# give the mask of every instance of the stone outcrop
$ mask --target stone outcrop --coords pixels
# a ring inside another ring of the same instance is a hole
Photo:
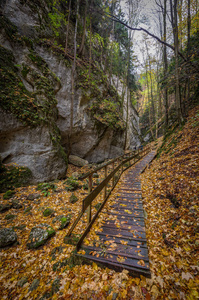
[[[88,161],[85,160],[79,157],[74,155],[70,155],[69,158],[69,163],[70,163],[76,166],[81,167],[82,167],[88,164]]]
[[[0,230],[0,248],[4,247],[9,246],[17,242],[17,235],[15,231],[11,228],[5,228]]]
[[[69,147],[70,119],[71,87],[71,65],[62,57],[50,48],[41,43],[35,42],[35,37],[47,37],[51,34],[47,27],[44,31],[41,26],[41,22],[42,10],[48,10],[48,8],[42,0],[42,7],[38,6],[37,12],[32,8],[34,5],[31,0],[26,2],[18,0],[6,0],[0,3],[1,13],[6,17],[8,21],[3,23],[0,30],[0,42],[3,48],[13,54],[13,64],[12,69],[16,71],[16,75],[19,79],[26,90],[35,100],[37,106],[38,122],[34,121],[33,127],[30,119],[34,119],[34,111],[28,122],[21,119],[13,113],[3,108],[0,111],[0,154],[4,163],[8,163],[13,162],[19,165],[26,166],[31,170],[35,182],[53,180],[65,175],[67,166],[65,154],[71,149],[71,154],[86,160],[90,163],[99,163],[106,159],[115,157],[123,154],[124,146],[130,149],[139,144],[139,119],[136,112],[130,103],[127,105],[127,90],[124,96],[124,103],[123,116],[124,124],[127,119],[127,134],[122,130],[103,125],[100,128],[96,126],[96,122],[88,112],[88,107],[95,98],[86,99],[83,88],[77,86],[75,92],[73,130],[70,139],[70,147]],[[9,37],[8,31],[10,25],[15,32],[15,39]],[[121,81],[116,85],[119,96],[121,96],[123,88]],[[99,88],[102,94],[108,88],[101,83]],[[113,78],[113,86],[117,78]],[[89,89],[86,94],[89,95]]]
[[[53,145],[50,135],[48,127],[41,127],[31,128],[24,126],[12,115],[4,112],[0,109],[0,126],[1,130],[0,137],[1,142],[0,145],[0,151],[2,160],[4,163],[8,163],[13,162],[19,165],[26,166],[32,171],[33,177],[35,182],[44,181],[49,181],[64,175],[66,171],[66,166],[62,157],[58,155],[56,150]]]
[[[28,240],[27,247],[30,249],[35,249],[44,244],[45,244],[48,239],[54,235],[55,235],[55,231],[52,227],[47,224],[40,224],[35,227],[33,227],[30,233]]]

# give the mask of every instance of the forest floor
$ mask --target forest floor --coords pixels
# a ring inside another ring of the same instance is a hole
[[[1,292],[0,299],[126,299],[185,299],[194,300],[199,298],[198,288],[199,284],[199,265],[198,261],[199,231],[198,219],[199,207],[198,199],[199,191],[199,105],[191,111],[184,127],[180,128],[174,128],[163,142],[157,157],[150,165],[141,176],[142,183],[143,205],[147,215],[146,222],[146,230],[150,261],[151,279],[131,277],[126,270],[119,273],[107,268],[101,268],[94,263],[88,264],[75,264],[74,260],[70,259],[75,246],[64,243],[64,238],[69,228],[58,230],[59,224],[53,221],[57,216],[70,214],[72,216],[71,223],[80,211],[83,199],[87,193],[85,189],[86,183],[81,183],[82,187],[73,192],[66,190],[66,181],[57,181],[55,190],[38,191],[37,186],[20,187],[16,189],[13,198],[23,205],[20,209],[12,208],[8,211],[1,213],[0,224],[0,229],[13,227],[17,234],[19,243],[10,247],[2,248],[0,252],[0,278]],[[42,223],[50,225],[56,230],[56,234],[44,245],[34,250],[27,249],[27,244],[30,232],[33,227]],[[99,230],[109,208],[122,183],[122,177],[87,238],[88,242],[96,239],[95,230]],[[86,226],[86,215],[75,230],[75,234],[80,234]],[[86,172],[70,165],[66,176],[70,176],[75,172]],[[12,200],[3,200],[3,192],[0,196],[0,204],[4,205]],[[51,207],[52,211],[49,216],[44,216],[44,210]],[[95,205],[102,200],[102,194],[93,205],[93,214],[96,210]],[[70,200],[73,193],[79,200],[72,204]],[[30,195],[39,193],[39,197],[31,199]],[[96,185],[101,180],[101,176],[95,179]]]

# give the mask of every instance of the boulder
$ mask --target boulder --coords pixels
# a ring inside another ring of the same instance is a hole
[[[29,249],[35,249],[44,244],[45,244],[48,239],[54,235],[55,235],[55,231],[52,227],[47,224],[39,224],[39,225],[33,228],[32,229],[30,233],[28,241],[27,246]]]
[[[77,196],[73,195],[75,194],[73,192],[72,195],[70,197],[69,202],[72,204],[76,203],[78,200]]]
[[[54,212],[54,210],[50,208],[46,208],[43,212],[43,216],[46,217],[51,216]]]
[[[16,242],[17,242],[17,235],[15,231],[11,228],[5,228],[0,230],[0,248],[12,245],[13,244]]]
[[[30,169],[32,173],[33,177],[33,183],[53,180],[64,176],[66,172],[66,164],[58,149],[56,149],[52,142],[49,128],[46,126],[33,128],[22,126],[18,126],[19,121],[14,122],[16,118],[12,115],[4,112],[0,108],[0,151],[3,163],[15,163],[20,166],[24,166]],[[4,125],[9,125],[7,127]]]
[[[30,194],[27,196],[27,200],[33,201],[34,200],[40,198],[40,194],[38,193],[32,193],[34,194]]]
[[[37,289],[39,285],[40,281],[39,279],[34,279],[30,287],[29,288],[29,292],[31,292]]]
[[[69,158],[69,163],[70,163],[74,165],[80,167],[84,167],[82,166],[88,165],[88,161],[83,159],[79,157],[74,155],[70,155]]]
[[[14,209],[18,209],[23,208],[23,205],[18,201],[20,200],[17,200],[13,199],[12,202],[12,206]]]
[[[7,203],[5,204],[0,204],[0,213],[2,213],[12,208],[12,204],[11,203]]]
[[[54,223],[58,223],[59,228],[57,229],[61,230],[65,228],[69,225],[71,219],[71,215],[70,214],[68,215],[63,215],[55,217],[52,222]]]
[[[24,284],[28,282],[28,277],[24,277],[26,276],[22,277],[17,283],[17,286],[22,287],[23,287]]]

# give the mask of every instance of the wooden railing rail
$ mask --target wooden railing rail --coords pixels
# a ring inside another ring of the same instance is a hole
[[[69,238],[73,231],[87,209],[87,226],[84,232],[80,238],[76,246],[78,252],[80,247],[83,240],[88,233],[92,225],[105,204],[111,193],[114,188],[119,180],[123,172],[126,170],[138,161],[150,151],[150,147],[147,147],[141,151],[139,151],[135,154],[132,155],[132,151],[130,156],[126,158],[125,155],[121,156],[94,170],[88,173],[81,177],[82,179],[89,178],[89,193],[86,197],[82,202],[82,207],[81,211],[69,230],[67,235]],[[105,177],[103,181],[92,191],[92,177],[94,173],[105,167]],[[94,200],[99,194],[104,188],[104,199],[100,207],[92,218],[91,213],[91,205]],[[107,168],[109,164],[113,164],[113,168],[111,172],[107,176]],[[107,194],[107,184],[112,180],[112,187]],[[117,160],[117,166],[115,167],[114,165]],[[117,177],[115,178],[116,173]]]
[[[95,170],[90,171],[87,173],[78,177],[79,180],[83,180],[87,178],[97,172],[105,167],[106,167],[112,164],[121,159],[124,159],[128,157],[133,154],[139,153],[139,149],[136,151],[132,151],[128,153],[124,154],[123,155],[111,160],[104,164],[103,164],[97,168],[93,169]]]

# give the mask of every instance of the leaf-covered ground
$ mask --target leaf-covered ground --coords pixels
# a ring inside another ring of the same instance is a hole
[[[66,181],[59,181],[55,182],[56,188],[46,191],[37,190],[37,186],[32,186],[15,189],[14,199],[19,201],[24,207],[18,209],[13,208],[0,214],[0,229],[13,227],[18,237],[19,244],[0,250],[0,271],[1,299],[137,299],[198,299],[199,295],[198,291],[199,281],[198,247],[199,243],[198,230],[198,199],[199,183],[198,178],[199,162],[198,158],[199,132],[199,108],[195,108],[191,113],[186,124],[181,130],[175,129],[163,144],[159,158],[153,161],[142,175],[143,204],[147,214],[146,229],[149,250],[150,266],[152,279],[138,278],[133,278],[125,271],[118,273],[107,268],[103,269],[99,267],[94,263],[90,265],[79,264],[70,257],[76,247],[64,243],[64,238],[69,228],[58,230],[58,223],[53,223],[54,217],[71,214],[73,221],[81,208],[82,200],[87,193],[86,183],[80,183],[82,187],[73,192],[66,190]],[[49,240],[44,246],[34,250],[29,250],[26,246],[31,229],[41,223],[50,224],[56,231],[56,235]],[[99,230],[107,211],[114,200],[114,195],[118,193],[123,180],[121,180],[99,217],[87,239],[88,243],[96,239],[95,230]],[[74,231],[79,235],[86,226],[86,216]],[[53,208],[53,213],[49,216],[42,215],[46,208]],[[28,200],[27,195],[39,193],[38,199]],[[11,199],[5,200],[2,193],[0,197],[0,204],[10,203]],[[72,193],[78,197],[78,201],[72,204],[70,200]],[[71,176],[76,169],[70,166],[67,176]],[[93,206],[93,214],[96,210],[95,205],[101,200],[99,196]],[[102,177],[95,179],[96,185]]]

